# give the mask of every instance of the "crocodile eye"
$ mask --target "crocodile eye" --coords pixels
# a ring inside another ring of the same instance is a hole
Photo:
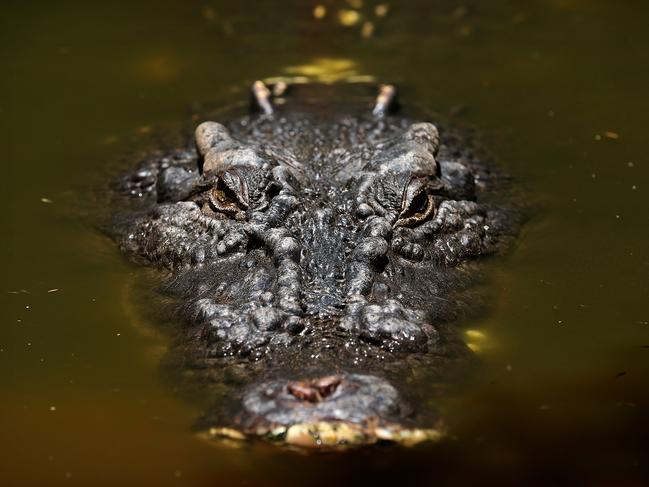
[[[427,182],[426,178],[418,178],[410,181],[404,193],[401,212],[395,226],[411,226],[424,221],[434,213],[435,207],[433,195],[428,193]]]
[[[213,188],[209,191],[209,199],[210,205],[214,210],[236,217],[241,217],[243,212],[249,207],[248,196],[248,190],[246,182],[235,170],[230,170],[222,173],[218,176]]]
[[[407,207],[403,211],[401,215],[402,218],[409,218],[409,217],[425,213],[428,207],[429,203],[429,197],[425,191],[421,191],[415,196]]]

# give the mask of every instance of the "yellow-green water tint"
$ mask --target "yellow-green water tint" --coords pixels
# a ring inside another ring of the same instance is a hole
[[[146,1],[116,2],[7,0],[0,7],[1,258],[0,397],[0,484],[5,485],[370,485],[378,483],[433,485],[479,483],[555,485],[561,479],[579,484],[641,485],[648,470],[649,404],[649,165],[646,136],[649,125],[649,33],[646,27],[649,3],[596,0],[386,1]],[[126,265],[111,244],[71,216],[92,203],[81,200],[82,189],[112,172],[109,166],[133,138],[190,116],[192,102],[229,99],[254,79],[288,74],[334,79],[344,76],[368,76],[400,84],[403,97],[480,129],[499,160],[534,197],[539,213],[526,227],[516,251],[507,261],[492,262],[491,314],[459,325],[462,330],[479,330],[485,338],[466,336],[480,348],[481,371],[473,384],[450,396],[444,407],[450,438],[410,450],[373,448],[339,455],[298,455],[261,444],[232,449],[205,444],[189,433],[199,409],[179,399],[162,380],[156,363],[165,341],[142,332],[122,295],[137,271]],[[325,15],[313,15],[323,5]]]

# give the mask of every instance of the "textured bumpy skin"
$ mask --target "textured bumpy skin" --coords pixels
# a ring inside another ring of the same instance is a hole
[[[215,403],[200,423],[201,427],[230,426],[251,434],[265,434],[278,427],[321,422],[346,423],[367,430],[368,425],[400,425],[438,420],[430,405],[410,408],[407,399],[416,400],[418,387],[430,391],[449,378],[454,367],[472,357],[449,323],[481,305],[472,287],[478,275],[477,258],[505,251],[518,231],[518,215],[506,205],[506,179],[476,156],[466,140],[427,121],[392,115],[376,117],[361,105],[341,104],[332,88],[314,92],[302,87],[272,115],[256,114],[200,123],[186,147],[146,160],[116,183],[128,210],[120,212],[112,231],[121,249],[137,262],[158,268],[165,282],[160,292],[175,303],[176,337],[168,362],[183,383],[192,384]]]

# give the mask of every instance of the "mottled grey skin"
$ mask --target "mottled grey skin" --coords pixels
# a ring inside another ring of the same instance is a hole
[[[518,231],[517,213],[508,208],[505,179],[475,156],[467,141],[426,121],[394,115],[373,115],[370,107],[341,102],[334,89],[302,86],[273,115],[253,114],[199,124],[188,146],[148,160],[116,185],[130,208],[118,216],[112,231],[121,249],[137,262],[160,269],[165,283],[160,293],[173,299],[177,334],[167,362],[185,385],[192,384],[213,407],[203,416],[200,427],[231,426],[247,433],[263,434],[278,426],[325,421],[354,423],[434,425],[439,419],[430,399],[472,355],[453,330],[452,321],[481,307],[481,301],[471,287],[479,275],[477,259],[506,250]]]

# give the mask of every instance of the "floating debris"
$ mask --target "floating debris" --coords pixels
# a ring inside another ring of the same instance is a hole
[[[318,5],[314,8],[313,13],[313,17],[317,19],[322,19],[326,16],[327,12],[326,6],[322,5]]]
[[[361,34],[363,38],[367,39],[373,36],[374,32],[374,25],[371,21],[368,21],[364,22],[361,30]]]
[[[603,135],[599,134],[595,134],[594,138],[595,138],[596,141],[600,141],[604,138],[611,140],[617,140],[621,137],[620,136],[617,132],[611,131],[605,131]]]
[[[380,4],[375,7],[374,12],[377,17],[385,17],[388,13],[390,9],[390,7],[388,4],[384,3],[385,4]]]
[[[353,26],[359,23],[361,19],[360,13],[354,10],[347,9],[343,9],[338,12],[338,20],[341,25],[349,27]]]
[[[46,197],[41,197],[40,200],[42,203],[49,204],[53,203],[53,200],[50,199]]]
[[[55,288],[47,290],[47,293],[52,293],[57,292],[61,289],[57,288]]]

